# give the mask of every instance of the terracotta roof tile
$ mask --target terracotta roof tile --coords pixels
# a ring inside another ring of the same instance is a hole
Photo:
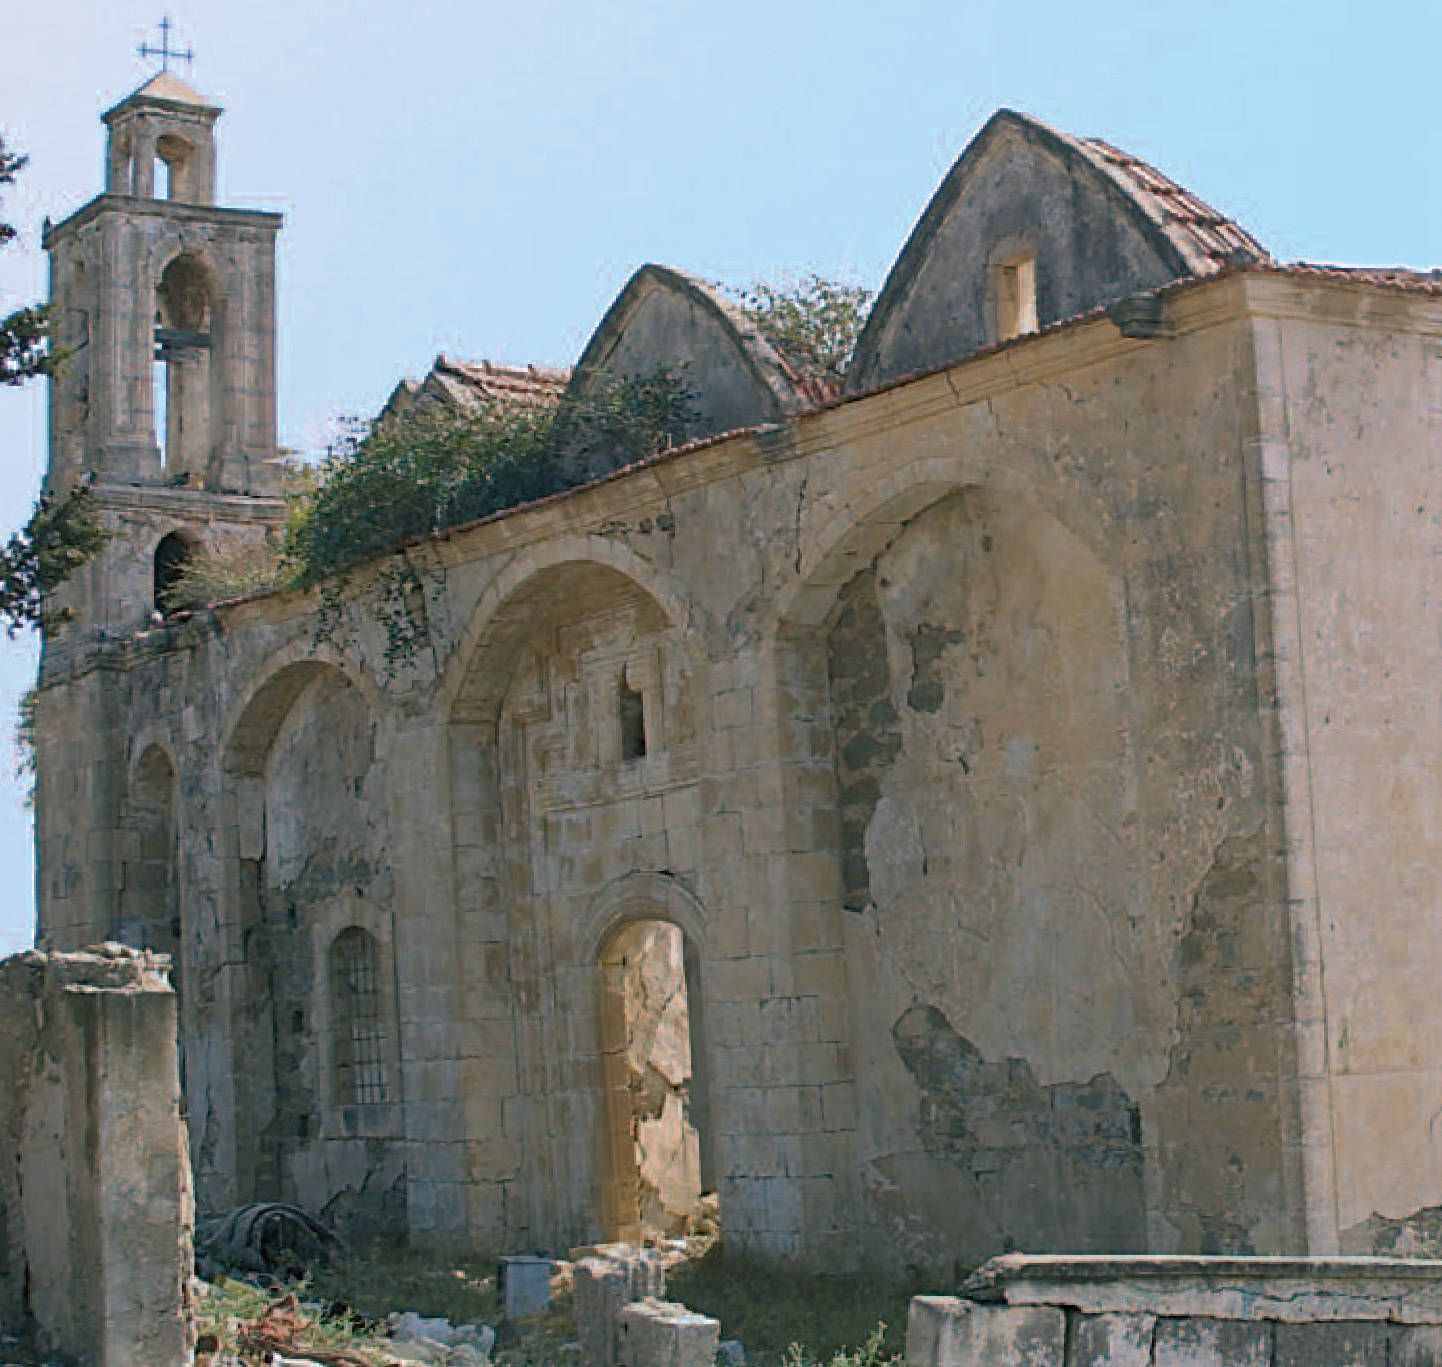
[[[431,373],[435,376],[453,381],[454,388],[471,394],[475,402],[500,401],[533,405],[559,399],[570,378],[569,370],[544,368],[533,365],[518,367],[502,366],[487,360],[476,362],[461,361],[442,354],[437,357]]]
[[[1213,270],[1220,270],[1240,258],[1266,261],[1270,256],[1262,244],[1235,221],[1220,213],[1156,168],[1100,138],[1080,138],[1076,141],[1140,198],[1145,199],[1173,235],[1182,239]]]
[[[1283,265],[1278,268],[1282,273],[1317,278],[1352,281],[1395,288],[1432,295],[1442,295],[1442,268],[1423,270],[1401,267],[1344,266],[1324,263],[1296,262]]]
[[[436,357],[429,373],[419,382],[403,379],[392,392],[380,415],[384,418],[399,415],[418,403],[441,403],[460,409],[480,408],[489,404],[502,403],[532,407],[559,401],[570,379],[570,371],[529,365],[520,367],[506,366],[485,360],[474,362],[457,360],[442,353]]]

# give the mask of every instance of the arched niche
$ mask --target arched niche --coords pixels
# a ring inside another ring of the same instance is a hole
[[[763,337],[745,313],[706,282],[659,265],[645,265],[633,275],[604,316],[581,356],[565,395],[558,428],[558,456],[571,477],[597,477],[633,458],[613,445],[605,430],[586,425],[587,406],[627,381],[644,380],[663,370],[672,372],[689,393],[690,415],[676,439],[687,442],[750,426],[774,422],[800,412],[828,396],[824,383],[782,354]]]
[[[331,999],[339,978],[328,953],[339,932],[353,928],[377,948],[375,976],[387,989],[366,1005],[382,1005],[388,1016],[374,1024],[386,1050],[385,1072],[392,1085],[399,1052],[392,991],[395,879],[391,855],[389,794],[379,744],[379,718],[369,695],[339,668],[316,660],[298,660],[277,669],[248,699],[230,733],[226,749],[231,906],[243,976],[232,1028],[237,1051],[238,1153],[242,1190],[257,1199],[283,1199],[323,1211],[357,1232],[396,1234],[404,1229],[404,1163],[393,1140],[397,1114],[393,1084],[380,1099],[367,1086],[364,1101],[342,1102],[334,1086],[335,1032],[348,1007]],[[359,1169],[334,1145],[371,1145]]]
[[[1233,259],[1266,259],[1265,249],[1250,234],[1158,171],[1098,139],[1075,138],[1023,113],[1002,109],[990,119],[958,159],[926,208],[888,275],[857,346],[846,380],[847,392],[858,393],[954,362],[982,347],[1187,276],[1211,274]]]
[[[204,551],[204,546],[199,536],[189,529],[181,528],[167,534],[157,543],[152,559],[153,607],[162,614],[169,614],[185,606],[184,583],[187,570]]]
[[[522,559],[483,600],[452,697],[450,771],[459,922],[466,974],[486,1011],[508,1010],[515,1023],[514,1054],[480,1076],[465,1100],[478,1118],[470,1129],[482,1181],[495,1148],[478,1128],[499,1104],[529,1135],[519,1185],[530,1236],[560,1243],[603,1233],[595,1195],[606,1159],[596,1137],[608,1090],[603,1068],[602,960],[591,912],[596,898],[619,880],[694,873],[699,856],[700,793],[692,710],[690,657],[672,613],[636,579],[610,564],[574,558],[551,563]],[[645,745],[625,745],[627,710],[641,717]]]
[[[1164,1068],[1175,1001],[1167,982],[1173,941],[1145,923],[1145,851],[1140,849],[1123,592],[1099,553],[1052,512],[1008,482],[957,485],[918,478],[886,492],[859,521],[807,546],[807,576],[789,591],[777,638],[777,676],[801,735],[789,751],[811,755],[819,725],[829,738],[829,793],[809,760],[785,787],[791,818],[809,830],[832,829],[852,994],[852,1037],[859,1089],[882,1100],[861,1111],[857,1142],[872,1226],[883,1241],[906,1234],[921,1261],[984,1257],[1016,1244],[1119,1250],[1146,1246],[1142,1102]],[[984,1153],[969,1143],[981,1132],[1003,1136]],[[1078,1118],[1055,1129],[1059,1110]]]

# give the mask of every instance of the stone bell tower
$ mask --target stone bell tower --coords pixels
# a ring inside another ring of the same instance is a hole
[[[109,136],[105,192],[44,234],[50,258],[54,341],[69,357],[52,384],[47,491],[58,493],[88,481],[113,538],[98,558],[59,591],[57,605],[71,609],[73,623],[47,644],[47,653],[135,630],[172,606],[168,591],[185,560],[239,540],[257,539],[282,521],[276,442],[274,262],[280,214],[217,207],[215,127],[221,111],[166,69],[103,115]]]

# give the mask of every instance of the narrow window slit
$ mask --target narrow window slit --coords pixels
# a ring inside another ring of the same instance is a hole
[[[619,684],[619,713],[621,740],[621,758],[623,762],[632,762],[645,757],[647,753],[647,739],[645,726],[644,695],[632,687],[623,668]]]

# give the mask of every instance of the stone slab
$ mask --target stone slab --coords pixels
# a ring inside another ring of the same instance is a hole
[[[1088,1314],[1147,1313],[1170,1318],[1198,1317],[1230,1320],[1294,1322],[1385,1321],[1406,1324],[1442,1324],[1442,1261],[1365,1258],[1074,1256],[1006,1255],[984,1264],[961,1288],[961,1296],[982,1303],[1061,1306]]]
[[[1390,1367],[1442,1367],[1442,1327],[1432,1326],[1397,1328],[1392,1331]]]
[[[1066,1323],[1063,1311],[1048,1307],[1021,1307],[980,1305],[957,1297],[913,1297],[909,1313],[905,1358],[911,1367],[1064,1367],[1066,1345]]]
[[[522,1319],[545,1311],[550,1307],[552,1264],[550,1259],[532,1255],[506,1255],[498,1259],[498,1279],[503,1299],[505,1317],[509,1320]]]

